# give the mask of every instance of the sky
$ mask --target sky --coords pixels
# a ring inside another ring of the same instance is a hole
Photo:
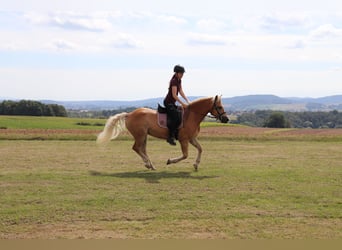
[[[204,1],[194,0],[150,1],[127,0],[123,1],[111,0],[61,0],[57,1],[39,0],[0,0],[0,98],[70,100],[134,100],[165,96],[173,73],[173,65],[182,64],[186,70],[183,80],[183,89],[187,96],[210,96],[221,94],[225,97],[259,94],[272,94],[284,97],[319,97],[342,94],[342,1],[289,0],[285,1],[257,0],[218,0]]]

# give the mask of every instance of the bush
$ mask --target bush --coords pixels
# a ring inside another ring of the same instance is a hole
[[[245,112],[241,114],[237,117],[236,123],[241,124],[252,126],[260,127],[265,126],[276,126],[273,124],[268,124],[270,121],[271,115],[275,113],[282,114],[285,120],[285,127],[304,128],[320,128],[324,127],[333,128],[342,128],[342,113],[336,110],[328,112],[321,112],[323,111],[315,112],[276,112],[267,110],[265,111]]]
[[[55,104],[50,104],[46,105],[42,103],[37,101],[26,100],[22,100],[18,102],[10,101],[3,101],[0,105],[0,115],[14,115],[37,116],[55,116],[66,117],[67,115],[66,109],[63,106]]]
[[[275,128],[284,128],[289,127],[289,123],[287,122],[283,113],[279,112],[273,112],[266,121],[264,127]]]
[[[83,126],[91,126],[91,124],[87,122],[77,122],[76,125]]]

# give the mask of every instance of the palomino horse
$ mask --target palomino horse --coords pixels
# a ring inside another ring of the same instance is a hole
[[[146,152],[147,134],[162,139],[166,139],[168,136],[168,129],[159,127],[157,121],[157,111],[146,108],[139,108],[129,113],[123,113],[112,116],[107,121],[104,130],[98,135],[97,140],[98,143],[106,142],[116,138],[126,127],[135,139],[133,149],[143,160],[148,169],[156,170],[155,169]],[[183,124],[183,128],[179,129],[178,139],[181,145],[183,155],[177,158],[168,159],[167,164],[173,164],[185,159],[188,157],[188,147],[189,141],[198,151],[198,153],[196,161],[193,166],[197,171],[201,158],[202,148],[196,138],[200,130],[200,123],[209,112],[223,123],[227,123],[229,120],[221,102],[221,97],[215,96],[216,97],[202,98],[194,101],[189,104],[185,113]]]

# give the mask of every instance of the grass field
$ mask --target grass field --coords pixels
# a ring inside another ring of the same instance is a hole
[[[23,116],[0,116],[0,128],[13,129],[99,129],[99,127],[103,127],[105,123],[105,119],[76,118],[60,117],[45,117]]]
[[[106,122],[106,119],[77,118],[53,117],[43,117],[21,116],[0,116],[0,140],[95,140],[97,135],[103,128]],[[225,125],[215,122],[204,122],[200,125],[204,128],[218,127]],[[238,125],[227,125],[230,127],[242,127]]]
[[[197,173],[191,168],[197,152],[191,147],[189,159],[177,165],[165,166],[166,159],[180,155],[180,147],[172,147],[159,140],[148,140],[148,152],[158,171],[151,172],[145,169],[140,159],[131,149],[132,141],[127,134],[105,147],[100,147],[90,140],[55,140],[31,140],[13,140],[16,134],[20,137],[23,130],[29,133],[32,129],[25,128],[17,129],[11,128],[0,130],[0,134],[7,130],[13,131],[9,140],[0,139],[0,239],[38,238],[42,239],[61,238],[158,238],[177,239],[181,238],[204,239],[212,238],[219,239],[342,239],[342,130],[280,130],[231,127],[204,127],[200,141],[204,149],[202,163]],[[85,130],[70,128],[79,135],[91,130],[94,137],[99,127]],[[36,133],[41,136],[46,129],[35,128]],[[66,128],[52,130],[64,134]]]
[[[70,129],[88,129],[97,130],[101,129],[105,125],[106,119],[80,118],[56,117],[45,117],[23,116],[0,116],[0,128],[5,129]],[[204,122],[200,125],[203,127],[224,126],[228,126],[225,124],[218,123],[212,122]],[[237,126],[235,125],[228,125],[231,126]]]

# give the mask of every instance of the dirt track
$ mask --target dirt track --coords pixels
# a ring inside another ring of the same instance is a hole
[[[213,136],[236,137],[251,137],[268,136],[272,135],[273,136],[289,137],[300,136],[329,136],[327,137],[334,136],[342,136],[342,129],[291,129],[293,128],[287,129],[263,128],[243,127],[209,127],[207,128],[202,128],[200,134],[200,135],[205,136]]]
[[[221,137],[224,138],[238,138],[242,139],[255,138],[298,138],[309,137],[313,139],[322,137],[329,138],[337,138],[342,137],[342,129],[284,129],[264,128],[242,127],[206,127],[201,129],[199,137],[206,138],[212,137],[217,138]],[[81,139],[91,140],[95,139],[100,130],[70,129],[0,129],[0,139],[44,139],[52,140],[55,139],[64,139],[69,140],[76,139],[83,140]],[[129,132],[125,131],[121,136],[127,136]]]

